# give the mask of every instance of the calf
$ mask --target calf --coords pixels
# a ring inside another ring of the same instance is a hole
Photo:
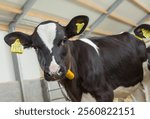
[[[148,65],[147,66],[147,62],[144,62],[143,66],[144,72],[144,78],[142,82],[142,88],[143,92],[142,90],[140,94],[139,91],[137,94],[133,94],[134,99],[137,101],[140,101],[138,100],[142,101],[142,98],[144,97],[146,99],[143,99],[143,101],[146,100],[144,101],[150,102],[150,87],[149,89],[150,85],[150,71],[149,73],[150,67],[150,63],[148,59],[148,61]],[[135,35],[139,37],[138,38],[142,39],[146,39],[144,40],[149,41],[150,39],[150,25],[148,24],[142,24],[138,26],[134,31]],[[148,58],[149,60],[150,59],[150,46],[150,42],[148,42],[146,43],[147,49],[147,56]],[[143,94],[145,95],[142,97],[140,98],[139,99],[139,94],[143,95]]]
[[[144,42],[134,37],[134,36],[127,32],[117,35],[102,37],[82,38],[75,41],[70,41],[69,38],[82,33],[85,29],[87,25],[89,20],[87,16],[82,15],[73,18],[67,26],[63,26],[58,23],[54,21],[46,21],[39,24],[35,29],[32,35],[28,35],[20,32],[14,32],[7,35],[4,37],[6,43],[11,46],[15,41],[19,39],[20,43],[26,48],[33,47],[36,51],[40,66],[44,72],[44,76],[47,81],[54,81],[58,80],[64,87],[68,95],[72,101],[83,101],[85,96],[91,96],[94,100],[99,101],[113,101],[114,95],[113,91],[120,86],[127,87],[133,86],[137,84],[143,80],[143,71],[142,64],[147,58],[146,48]],[[69,70],[71,72],[68,74]]]

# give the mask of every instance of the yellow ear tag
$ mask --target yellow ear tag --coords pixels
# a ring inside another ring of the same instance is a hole
[[[140,40],[142,40],[144,39],[136,35],[135,36],[136,38]]]
[[[15,39],[17,40],[11,45],[11,52],[15,53],[22,54],[24,49],[23,48],[22,44],[21,44],[19,39]]]
[[[150,31],[148,30],[142,29],[143,36],[145,36],[145,38],[150,38]]]
[[[73,80],[75,76],[74,77],[74,73],[70,70],[68,70],[66,74],[66,77],[71,80]]]
[[[81,31],[85,24],[83,23],[76,23],[77,29],[77,33],[79,33]]]

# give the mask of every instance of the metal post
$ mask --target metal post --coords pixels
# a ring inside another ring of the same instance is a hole
[[[93,31],[100,23],[104,21],[104,19],[106,19],[108,15],[112,13],[123,1],[124,0],[116,0],[107,10],[107,14],[104,14],[104,13],[101,15],[99,17],[90,27],[90,30],[89,31],[84,33],[82,36],[83,37],[87,36],[91,34],[92,31],[93,33]]]
[[[21,64],[19,60],[19,56],[17,54],[13,54],[12,52],[11,56],[12,54],[12,58],[14,67],[15,77],[17,81],[18,79],[20,86],[22,98],[23,103],[24,102],[28,99],[26,99],[25,90],[23,82],[23,76],[21,72],[20,73],[21,68]],[[9,33],[13,32],[14,30],[15,32],[15,28],[16,27],[13,26],[9,27]]]
[[[23,80],[23,76],[21,70],[22,72],[22,68],[20,60],[20,56],[15,54],[12,54],[12,59],[14,64],[14,68],[16,80],[19,80],[21,88],[22,96],[22,101],[27,101],[27,97],[26,96],[24,84]],[[15,31],[16,26],[19,21],[20,20],[25,16],[27,12],[31,9],[33,5],[37,0],[27,0],[23,7],[22,8],[22,12],[21,14],[17,14],[12,21],[11,23],[10,21],[9,28],[9,32],[11,32]]]
[[[12,21],[12,23],[11,21],[9,25],[10,29],[13,27],[15,28],[17,23],[18,23],[20,19],[21,20],[28,12],[32,7],[37,0],[27,0],[23,6],[22,9],[22,13],[21,14],[17,14]]]

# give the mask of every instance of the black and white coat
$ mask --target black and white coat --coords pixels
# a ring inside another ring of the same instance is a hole
[[[127,32],[121,34],[103,37],[83,38],[73,41],[67,40],[74,36],[82,33],[86,27],[88,23],[88,17],[83,15],[73,18],[67,26],[62,26],[58,23],[53,21],[49,21],[43,22],[36,27],[34,33],[30,36],[26,34],[19,32],[15,32],[8,34],[5,38],[5,42],[9,45],[15,42],[16,39],[20,39],[21,44],[26,48],[31,47],[35,48],[38,57],[39,63],[41,67],[44,72],[45,79],[48,81],[54,81],[59,80],[64,87],[68,95],[72,101],[84,101],[84,96],[90,96],[96,101],[113,101],[114,95],[113,91],[121,86],[126,87],[134,86],[143,80],[143,70],[142,66],[143,62],[147,60],[147,53],[146,48],[144,42],[134,37],[134,36]],[[75,75],[74,80],[69,80],[65,75],[69,68]]]

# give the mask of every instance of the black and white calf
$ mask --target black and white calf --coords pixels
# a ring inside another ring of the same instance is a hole
[[[63,26],[58,23],[53,21],[49,21],[43,22],[37,26],[33,34],[29,36],[29,35],[19,32],[15,32],[8,34],[5,38],[5,42],[9,45],[15,42],[16,39],[19,39],[22,45],[26,48],[34,47],[37,54],[40,66],[44,72],[45,79],[48,81],[54,81],[59,80],[64,87],[68,95],[72,101],[82,101],[85,99],[82,97],[90,96],[97,101],[113,101],[114,95],[113,91],[120,86],[128,87],[133,86],[137,84],[143,80],[143,70],[142,66],[143,62],[147,60],[147,54],[145,45],[143,41],[139,40],[132,35],[126,32],[121,34],[103,37],[83,38],[79,39],[75,41],[70,41],[69,38],[82,33],[85,29],[87,25],[89,20],[87,16],[78,16],[73,18],[67,26]],[[73,73],[75,77],[71,80],[66,77],[67,70],[70,69]]]

